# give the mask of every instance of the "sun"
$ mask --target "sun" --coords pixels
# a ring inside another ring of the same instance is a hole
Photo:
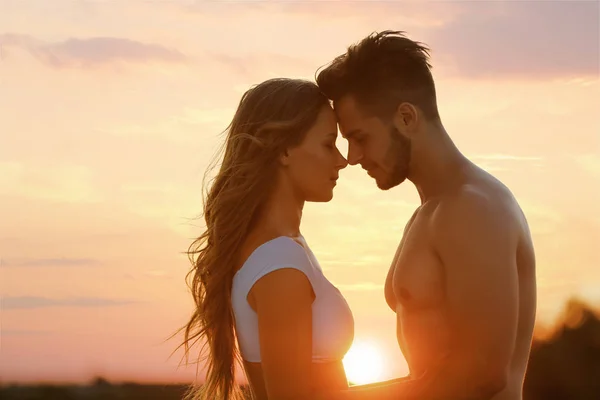
[[[383,366],[383,360],[380,349],[371,342],[361,341],[355,341],[343,359],[344,368],[349,382],[360,385],[376,382],[382,380]]]

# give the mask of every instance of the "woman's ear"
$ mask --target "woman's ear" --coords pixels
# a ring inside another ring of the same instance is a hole
[[[404,102],[398,106],[393,118],[393,123],[399,132],[405,136],[410,138],[417,130],[419,122],[419,114],[415,106],[410,103]]]

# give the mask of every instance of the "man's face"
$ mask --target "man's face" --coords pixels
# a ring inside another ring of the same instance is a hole
[[[387,190],[400,184],[408,177],[411,151],[411,142],[396,129],[391,121],[387,123],[376,116],[367,116],[356,102],[352,96],[346,96],[336,102],[335,107],[341,134],[348,140],[348,151],[347,160],[350,165],[360,164],[375,181],[378,187],[383,190]]]

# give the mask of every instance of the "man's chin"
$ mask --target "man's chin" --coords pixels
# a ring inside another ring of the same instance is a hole
[[[379,189],[382,190],[386,191],[395,187],[403,183],[406,179],[407,178],[393,180],[387,179],[374,178]]]

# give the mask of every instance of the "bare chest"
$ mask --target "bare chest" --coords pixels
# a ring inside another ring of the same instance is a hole
[[[442,265],[433,248],[427,229],[427,217],[416,215],[406,228],[389,271],[385,289],[387,303],[396,312],[400,311],[421,310],[440,307],[443,302],[444,294],[444,277]]]

